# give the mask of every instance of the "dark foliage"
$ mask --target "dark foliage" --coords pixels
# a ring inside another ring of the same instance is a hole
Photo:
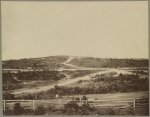
[[[65,59],[66,61],[68,57],[64,56],[49,56],[51,57],[36,58],[25,59],[15,60],[11,60],[3,61],[2,67],[4,68],[2,69],[25,69],[29,67],[32,67],[32,69],[44,69],[42,70],[56,69],[62,67],[66,67],[63,65],[59,63],[61,63],[65,61]]]
[[[80,106],[75,102],[73,101],[70,102],[64,105],[64,107],[62,109],[62,113],[68,114],[71,115],[87,115],[91,112],[95,111],[95,108],[90,106],[88,103],[85,103]]]
[[[28,71],[30,72],[25,72],[11,73],[3,73],[3,82],[6,83],[6,82],[17,83],[17,80],[28,80],[30,81],[33,80],[59,80],[64,77],[65,77],[62,73],[61,75],[59,71]],[[16,81],[16,79],[13,78],[16,77],[17,79]]]
[[[87,98],[88,97],[84,96],[80,99],[83,100],[87,100]]]
[[[79,110],[79,105],[76,104],[76,102],[72,101],[64,105],[64,108],[62,110],[63,113],[72,114],[77,114]]]
[[[117,77],[109,77],[101,76],[97,76],[93,82],[97,83],[99,82],[104,84],[106,85],[101,85],[97,86],[80,88],[81,87],[71,87],[57,86],[57,88],[50,89],[47,93],[50,95],[54,94],[54,95],[59,93],[61,95],[79,94],[99,94],[108,93],[121,92],[125,92],[142,91],[148,91],[149,86],[148,83],[148,78],[142,79],[141,77],[140,79],[138,75],[123,75],[121,74]]]
[[[4,90],[3,95],[3,99],[8,100],[14,100],[15,99],[15,95],[9,92],[5,92]]]
[[[43,106],[38,106],[36,110],[35,111],[35,115],[41,115],[45,114],[45,110]]]
[[[20,82],[25,81],[31,81],[42,80],[57,81],[65,77],[65,75],[60,73],[59,71],[29,71],[27,72],[10,73],[4,73],[2,74],[3,80],[3,90],[12,90],[22,88],[22,84],[21,86]]]
[[[15,103],[14,106],[13,111],[15,116],[16,115],[22,115],[24,113],[24,109],[20,106],[20,103]]]

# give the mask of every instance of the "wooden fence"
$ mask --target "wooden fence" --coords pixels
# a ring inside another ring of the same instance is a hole
[[[81,97],[80,100],[64,99],[57,99],[41,100],[33,100],[35,99],[31,100],[3,100],[3,111],[6,111],[8,109],[12,109],[15,103],[20,103],[23,108],[29,108],[34,110],[40,105],[41,105],[45,108],[48,108],[49,105],[53,105],[53,106],[61,108],[63,105],[71,101],[74,101],[80,105],[84,104],[82,103],[87,103],[94,106],[95,107],[110,108],[110,107],[114,108],[118,107],[119,108],[125,108],[129,106],[136,108],[139,108],[145,105],[148,105],[149,103],[149,99],[147,98],[137,99],[139,98],[132,98],[116,99],[106,99],[90,100],[81,100]]]

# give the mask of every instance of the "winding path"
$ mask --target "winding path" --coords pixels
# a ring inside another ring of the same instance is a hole
[[[98,68],[100,69],[94,68],[85,68],[76,66],[69,63],[70,61],[74,59],[74,57],[69,57],[68,60],[67,60],[64,62],[62,64],[76,68],[73,70],[102,70],[102,71],[86,75],[82,77],[74,78],[76,79],[71,79],[67,78],[67,80],[62,80],[57,83],[52,85],[42,86],[34,88],[26,88],[22,89],[14,90],[12,93],[16,95],[24,93],[25,94],[37,93],[42,91],[46,91],[52,88],[54,88],[55,85],[61,86],[65,86],[76,83],[77,82],[81,80],[88,80],[93,79],[91,78],[97,74],[103,74],[107,73],[116,72],[118,76],[120,73],[125,74],[134,74],[125,70],[114,69],[110,68]],[[69,69],[67,70],[71,70],[73,69]],[[68,75],[67,77],[69,77]]]
[[[64,64],[64,65],[72,67],[76,69],[83,69],[85,67],[81,67],[74,65],[70,64],[69,62],[73,60],[75,57],[71,57],[73,56],[69,57],[65,62],[61,63]]]

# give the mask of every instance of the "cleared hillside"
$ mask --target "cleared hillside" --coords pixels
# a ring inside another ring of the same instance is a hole
[[[30,67],[30,68],[35,69],[40,69],[44,70],[55,69],[63,68],[66,69],[73,68],[73,66],[87,68],[103,68],[120,67],[148,67],[148,59],[118,59],[106,58],[102,58],[84,57],[73,57],[73,59],[69,61],[67,60],[72,57],[66,56],[48,56],[50,57],[32,58],[28,58],[16,60],[9,60],[3,61],[2,67],[4,68],[2,69],[26,69]],[[67,64],[64,62],[68,61],[68,63]]]
[[[67,66],[63,65],[65,64],[60,64],[62,63],[68,59],[68,57],[66,56],[50,56],[50,57],[34,58],[26,59],[12,60],[3,61],[2,67],[4,68],[2,69],[26,69],[30,67],[32,68],[30,69],[38,69],[47,70],[51,69],[66,68],[71,68]]]
[[[84,57],[82,58],[74,58],[71,62],[70,60],[70,64],[71,64],[81,67],[94,68],[107,67],[105,68],[118,67],[148,67],[148,59],[120,59],[104,58],[98,58],[88,57]]]

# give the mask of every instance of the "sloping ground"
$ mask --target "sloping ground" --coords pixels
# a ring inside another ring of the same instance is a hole
[[[13,94],[20,94],[22,93],[27,94],[25,93],[29,94],[36,93],[43,91],[46,91],[52,88],[54,88],[55,85],[62,86],[66,86],[77,83],[78,81],[82,80],[86,81],[90,81],[94,76],[100,74],[98,75],[110,73],[114,72],[118,74],[116,74],[117,77],[120,73],[123,74],[135,74],[131,72],[123,69],[118,69],[108,68],[104,68],[106,69],[102,69],[104,70],[99,72],[89,74],[81,77],[79,77],[72,79],[67,79],[63,80],[65,79],[59,81],[59,82],[52,85],[43,86],[39,87],[41,86],[34,88],[27,88],[16,90],[13,91]],[[75,62],[77,58],[73,57],[66,57],[68,58],[64,57],[63,59],[60,57],[56,58],[58,57],[53,57],[53,59],[51,58],[46,58],[47,61],[47,59],[50,60],[48,59],[52,60],[51,59],[61,63],[62,64],[66,65],[67,66],[74,67],[79,70],[81,69],[84,70],[93,70],[97,69],[98,70],[97,68],[87,68],[89,69],[75,65],[72,66],[70,62],[74,61],[75,59]],[[140,61],[143,63],[145,63],[145,60],[141,60],[137,62],[140,64],[141,64]],[[89,63],[91,61],[85,62],[87,62],[87,64],[92,64],[94,63]],[[102,60],[100,59],[96,59],[97,62],[101,62],[98,60]],[[135,61],[137,60],[131,60],[132,61],[136,63]],[[44,58],[42,58],[42,61],[46,59]],[[83,61],[83,60],[84,59],[80,58],[81,61]],[[120,60],[118,59],[114,61],[117,61],[114,63],[118,62],[117,60]],[[86,60],[87,60],[88,59],[87,58],[83,58]],[[129,61],[130,61],[129,59],[128,62],[126,63],[130,63]],[[106,62],[105,59],[102,59],[103,60]],[[126,61],[124,60],[123,60],[124,62],[122,64]],[[91,60],[91,58],[90,59],[88,58],[89,60]],[[110,59],[109,59],[109,60],[113,61]],[[38,58],[37,60],[39,60]],[[101,64],[103,63],[99,63]],[[93,60],[93,57],[92,59]],[[95,59],[94,60],[95,62]],[[83,62],[84,63],[85,61]]]
[[[50,69],[67,68],[83,69],[88,68],[103,68],[108,67],[106,68],[117,67],[148,67],[148,59],[119,59],[103,58],[99,58],[85,57],[81,57],[63,56],[48,56],[50,57],[32,58],[28,58],[16,60],[8,60],[2,61],[3,70],[4,69],[26,69],[30,67],[33,69]]]
[[[129,73],[122,70],[110,69],[106,69],[106,70],[90,74],[82,77],[78,77],[73,79],[64,80],[60,80],[58,83],[51,85],[50,85],[39,87],[27,89],[22,89],[16,90],[12,93],[15,94],[28,93],[26,94],[31,93],[35,93],[43,91],[46,91],[52,88],[54,88],[55,85],[62,86],[67,86],[71,84],[73,84],[81,80],[88,81],[92,79],[93,76],[94,78],[94,76],[99,74],[99,75],[107,73],[111,73],[112,71],[116,71],[123,74],[125,73]]]
[[[67,66],[69,66],[75,69],[85,69],[85,67],[80,67],[76,65],[70,64],[71,61],[75,59],[75,57],[69,57],[68,60],[64,61],[65,62],[61,63]]]
[[[26,94],[31,93],[35,93],[43,91],[46,91],[52,88],[54,88],[55,85],[62,86],[66,86],[70,84],[72,84],[80,80],[90,80],[91,78],[91,76],[93,76],[97,74],[97,73],[96,73],[88,75],[82,77],[74,78],[76,79],[71,79],[64,81],[60,81],[59,83],[52,85],[45,86],[34,88],[30,89],[32,88],[28,89],[22,89],[16,90],[12,93],[14,94],[17,95],[15,94],[28,93]],[[99,72],[98,74],[101,74],[106,72],[108,71],[101,71],[103,72]]]
[[[62,63],[68,59],[68,57],[66,56],[51,56],[49,57],[35,58],[25,59],[15,60],[11,60],[3,61],[2,67],[4,68],[2,69],[25,69],[29,68],[34,69],[42,69],[46,70],[51,69],[66,68],[70,67],[63,64],[60,63]]]
[[[109,68],[116,67],[148,67],[148,59],[119,59],[103,58],[97,58],[87,57],[83,57],[81,58],[75,58],[69,62],[71,63],[69,64],[75,65],[81,67],[94,68],[105,67]]]

